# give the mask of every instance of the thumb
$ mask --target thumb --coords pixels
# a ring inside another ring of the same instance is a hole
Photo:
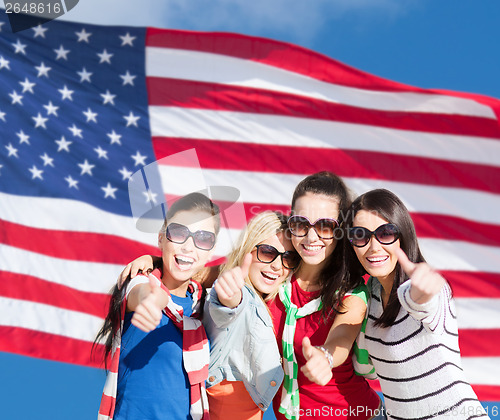
[[[151,274],[148,275],[148,276],[151,293],[153,293],[157,292],[160,287],[159,283],[158,283],[159,281],[155,275]]]
[[[417,266],[417,265],[410,261],[404,251],[400,248],[397,248],[395,252],[399,262],[404,272],[410,277],[412,276]]]
[[[243,260],[241,267],[241,273],[244,279],[247,277],[249,272],[250,266],[252,262],[253,257],[252,257],[251,253],[247,253],[249,254],[246,254]]]
[[[309,337],[308,338],[307,336],[303,338],[302,344],[302,348],[303,354],[306,360],[308,360],[312,357],[314,348],[311,343]]]

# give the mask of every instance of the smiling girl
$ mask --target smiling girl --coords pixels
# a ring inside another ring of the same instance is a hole
[[[351,268],[348,274],[357,277],[366,273],[371,276],[369,283],[371,298],[368,321],[365,332],[366,346],[378,376],[384,397],[388,418],[403,419],[451,418],[456,419],[489,418],[466,379],[461,364],[456,313],[451,288],[443,277],[426,264],[420,251],[413,223],[408,211],[400,199],[388,190],[378,189],[363,194],[353,202],[346,223],[352,248],[348,254]]]
[[[274,399],[274,409],[277,419],[319,418],[324,419],[370,419],[378,415],[381,402],[377,394],[370,387],[364,377],[354,374],[352,359],[352,348],[366,314],[366,288],[361,277],[350,277],[346,283],[343,242],[336,239],[336,235],[341,233],[339,227],[350,203],[348,191],[342,180],[331,172],[321,172],[307,177],[297,185],[292,200],[292,214],[288,221],[293,246],[302,258],[300,266],[291,278],[280,288],[279,297],[269,304],[284,360],[285,378],[281,395]]]
[[[204,385],[208,370],[208,343],[200,321],[190,318],[198,313],[203,300],[201,285],[191,279],[205,266],[211,255],[219,228],[219,212],[217,206],[202,194],[193,193],[179,199],[170,207],[158,237],[159,246],[162,252],[162,269],[153,271],[149,277],[141,275],[126,283],[121,291],[116,286],[111,299],[110,309],[96,342],[101,338],[106,339],[106,356],[111,355],[112,359],[99,412],[99,419],[163,419],[166,415],[170,420],[203,419],[208,415]]]
[[[211,420],[239,420],[262,419],[263,413],[269,406],[283,379],[283,370],[271,319],[265,302],[274,298],[279,287],[290,273],[300,263],[300,258],[285,233],[287,227],[285,216],[268,210],[252,218],[240,237],[239,242],[229,256],[221,274],[212,288],[206,303],[203,323],[210,339],[211,353],[207,391],[209,395]]]

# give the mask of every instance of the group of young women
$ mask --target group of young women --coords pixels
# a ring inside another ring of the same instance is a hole
[[[211,256],[219,227],[218,209],[207,197],[194,193],[180,199],[170,208],[158,238],[162,258],[141,257],[124,270],[125,283],[114,288],[109,314],[98,337],[106,339],[107,356],[112,356],[99,419],[260,419],[272,401],[276,419],[416,419],[439,418],[471,419],[488,417],[466,379],[461,367],[456,318],[451,289],[445,280],[424,262],[408,210],[396,196],[387,190],[373,190],[352,201],[342,179],[328,171],[307,176],[295,189],[289,218],[274,212],[260,213],[250,221],[209,292],[201,312],[203,286],[193,280]],[[377,375],[384,398],[384,405],[363,374]],[[199,313],[203,327],[194,317]]]

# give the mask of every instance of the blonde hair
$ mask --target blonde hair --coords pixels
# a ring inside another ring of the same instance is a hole
[[[242,265],[245,255],[253,251],[255,246],[274,235],[283,232],[287,229],[287,223],[286,218],[281,212],[265,211],[253,217],[248,223],[246,229],[242,232],[234,249],[227,257],[226,263],[222,266],[221,271],[229,270],[235,267]],[[260,293],[256,291],[251,281],[248,277],[245,280],[246,284],[254,290],[259,297],[264,301],[273,300],[277,293],[277,290],[263,299]]]

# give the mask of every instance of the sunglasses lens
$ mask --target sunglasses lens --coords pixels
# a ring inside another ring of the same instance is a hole
[[[216,239],[214,233],[208,231],[200,230],[202,231],[197,231],[194,235],[194,239],[195,245],[199,248],[203,250],[210,250],[214,247]]]
[[[300,256],[297,252],[293,251],[288,251],[283,254],[283,265],[288,269],[293,269],[297,267],[300,261]]]
[[[307,235],[308,229],[309,231],[310,224],[308,220],[300,216],[291,216],[288,222],[288,226],[292,234],[295,236],[301,237]]]
[[[375,230],[375,235],[378,241],[382,244],[388,245],[394,243],[398,239],[399,235],[399,231],[396,225],[390,224],[384,224]]]
[[[334,237],[334,231],[336,226],[336,222],[333,221],[328,219],[320,219],[315,223],[314,227],[318,235],[319,236],[324,239],[330,239]]]
[[[166,235],[167,239],[175,243],[184,243],[187,239],[189,236],[189,231],[187,227],[186,226],[175,223],[171,223],[171,224],[167,226]]]
[[[367,229],[363,227],[353,227],[349,229],[349,239],[353,246],[360,247],[362,247],[366,245],[370,240],[371,236],[371,232]]]
[[[269,245],[260,245],[257,249],[257,256],[260,261],[266,263],[271,263],[276,258],[279,253],[275,248]]]

